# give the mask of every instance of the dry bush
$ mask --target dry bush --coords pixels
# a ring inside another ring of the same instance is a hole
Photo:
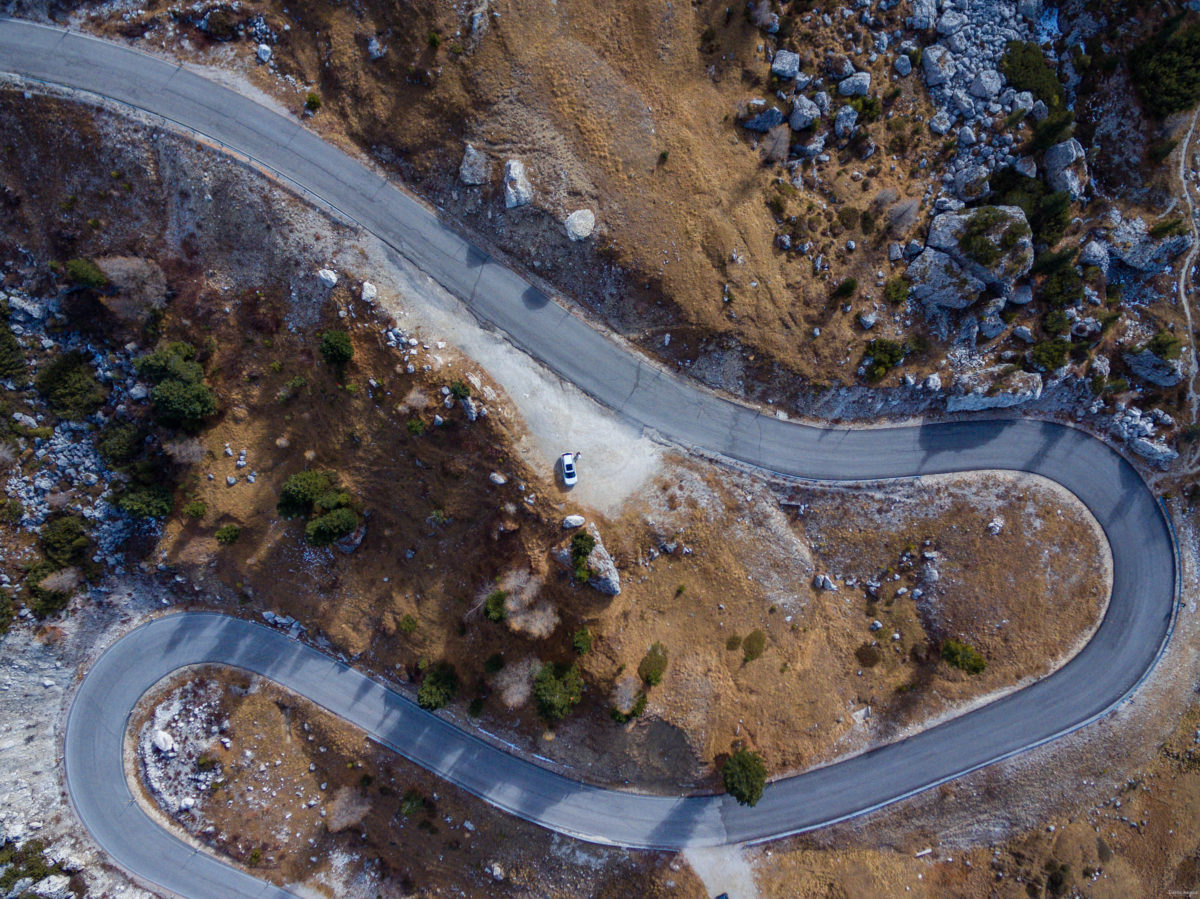
[[[502,703],[511,711],[524,707],[530,699],[533,680],[542,665],[535,657],[530,656],[514,664],[508,665],[496,675],[494,685],[499,692]]]
[[[163,446],[164,452],[177,464],[183,466],[195,464],[201,461],[205,458],[207,451],[202,441],[196,438],[185,438],[166,442]]]
[[[10,445],[6,443],[0,443],[0,471],[5,471],[12,467],[17,461],[17,454],[14,448]]]
[[[78,568],[70,567],[50,574],[39,583],[40,589],[53,593],[71,593],[81,584],[81,574]]]
[[[553,633],[559,623],[559,617],[556,609],[550,602],[538,599],[543,583],[540,577],[527,570],[515,570],[507,573],[498,580],[497,587],[507,594],[505,602],[506,620],[511,630],[536,638],[544,638]]]
[[[336,833],[360,824],[371,809],[371,802],[357,790],[348,786],[343,786],[337,790],[331,804],[326,825],[330,833]]]
[[[618,679],[614,685],[612,696],[612,704],[621,714],[628,715],[632,713],[641,688],[641,684],[638,679],[630,674],[626,674]]]
[[[407,394],[402,402],[397,407],[397,412],[401,414],[420,412],[429,407],[430,403],[428,395],[418,386],[414,386]]]

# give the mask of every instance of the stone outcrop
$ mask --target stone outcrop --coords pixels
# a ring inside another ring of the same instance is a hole
[[[1010,372],[1002,367],[992,367],[962,375],[955,384],[956,392],[947,397],[947,412],[976,411],[1011,407],[1040,398],[1043,387],[1041,375],[1020,371]],[[965,391],[960,395],[957,390]]]
[[[590,236],[595,226],[595,214],[589,209],[581,209],[573,212],[566,218],[565,223],[566,233],[570,240],[575,241],[583,240]]]
[[[939,250],[927,248],[908,267],[906,274],[912,285],[912,296],[925,303],[946,308],[963,309],[974,303],[986,285],[966,272],[947,254]]]
[[[1156,239],[1149,234],[1149,229],[1145,222],[1138,218],[1125,219],[1114,213],[1114,225],[1106,242],[1110,259],[1115,259],[1136,270],[1146,272],[1154,271],[1164,266],[1166,262],[1186,250],[1191,244],[1191,234]]]
[[[943,213],[932,220],[926,246],[947,254],[968,275],[1006,296],[1012,293],[1016,282],[1028,274],[1032,266],[1034,256],[1031,233],[1023,211],[1015,206],[984,206],[967,213]],[[973,239],[963,244],[970,231]]]
[[[533,199],[533,188],[527,176],[525,166],[520,160],[510,159],[505,164],[504,179],[506,208],[510,209],[526,205]]]
[[[490,162],[485,154],[468,143],[465,148],[459,171],[459,179],[464,184],[472,186],[483,185],[489,181],[491,174],[491,166]]]
[[[1137,353],[1124,353],[1124,359],[1133,374],[1143,380],[1158,386],[1169,387],[1178,385],[1183,379],[1182,365],[1179,359],[1167,360],[1161,358],[1147,348]]]
[[[1053,190],[1068,192],[1073,200],[1077,200],[1082,196],[1089,177],[1083,147],[1077,139],[1071,138],[1046,150],[1043,161],[1046,171],[1047,182]]]

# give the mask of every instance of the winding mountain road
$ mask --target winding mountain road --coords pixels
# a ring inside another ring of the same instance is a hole
[[[971,420],[904,428],[822,429],[781,421],[708,392],[658,368],[604,336],[440,223],[434,215],[363,165],[281,115],[187,68],[102,40],[13,20],[0,20],[0,71],[77,89],[147,110],[227,146],[310,192],[397,249],[519,346],[601,402],[667,439],[791,476],[830,479],[871,479],[987,469],[1026,470],[1054,480],[1075,494],[1099,521],[1112,548],[1114,577],[1111,603],[1093,639],[1060,670],[1027,688],[899,742],[770,785],[752,810],[721,796],[675,798],[640,795],[582,785],[487,745],[352,669],[265,627],[213,613],[171,615],[138,628],[113,645],[86,675],[70,709],[65,738],[65,769],[71,800],[95,839],[120,865],[157,886],[187,896],[259,896],[285,893],[181,842],[146,815],[134,800],[124,774],[121,749],[129,711],[147,688],[184,665],[216,662],[255,671],[316,702],[431,771],[511,813],[581,839],[633,847],[673,848],[770,840],[863,813],[1058,737],[1103,715],[1125,699],[1154,665],[1171,631],[1177,590],[1174,536],[1164,512],[1136,470],[1110,447],[1078,430],[1047,422]]]

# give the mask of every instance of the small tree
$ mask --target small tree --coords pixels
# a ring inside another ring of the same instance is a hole
[[[974,647],[969,644],[951,638],[944,641],[941,650],[941,656],[947,663],[972,675],[982,673],[986,667],[986,661],[980,652]]]
[[[205,420],[217,412],[217,403],[214,394],[204,383],[169,379],[155,386],[151,392],[151,399],[158,422],[168,428],[180,428],[191,431],[198,430]]]
[[[765,763],[759,754],[743,749],[738,749],[733,753],[725,764],[722,773],[725,789],[731,795],[742,805],[755,806],[762,795],[765,785],[767,772]]]
[[[542,666],[534,680],[533,693],[540,715],[547,721],[552,723],[563,719],[582,700],[583,681],[577,665],[572,665],[565,667],[547,663]]]
[[[354,352],[350,337],[347,332],[338,330],[325,331],[321,338],[320,351],[322,356],[326,363],[336,368],[341,369],[352,360]]]
[[[639,676],[647,686],[655,686],[660,684],[668,663],[667,651],[661,643],[655,642],[650,648],[639,664],[638,669]]]
[[[118,507],[133,516],[146,518],[160,518],[169,514],[173,507],[173,497],[171,489],[161,483],[149,485],[132,487],[122,494],[117,501]]]
[[[422,682],[418,691],[418,704],[423,708],[430,710],[439,709],[449,704],[456,697],[459,684],[457,674],[453,665],[444,661],[436,664],[429,671]]]
[[[218,543],[222,545],[229,545],[237,541],[240,536],[241,530],[239,526],[232,524],[227,524],[217,529],[215,533],[215,537]]]
[[[305,102],[305,109],[310,112],[314,113],[320,109],[322,105],[322,100],[319,94],[315,91],[308,91]]]

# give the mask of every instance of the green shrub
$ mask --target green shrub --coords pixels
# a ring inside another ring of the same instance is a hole
[[[80,515],[64,515],[49,520],[43,527],[39,540],[44,555],[59,568],[79,564],[83,561],[90,544],[85,520]]]
[[[217,403],[214,393],[203,383],[169,379],[151,388],[151,398],[157,421],[165,427],[193,431],[198,430],[205,420],[217,412]]]
[[[354,352],[350,336],[347,332],[339,330],[330,330],[322,334],[320,345],[320,352],[326,363],[337,368],[345,367],[352,359]]]
[[[552,723],[561,720],[582,700],[583,681],[577,665],[559,666],[548,663],[542,666],[535,678],[533,688],[533,695],[540,715],[547,721]]]
[[[767,770],[765,763],[759,754],[743,749],[738,749],[727,760],[722,770],[722,774],[725,790],[742,805],[753,806],[759,801],[765,787]]]
[[[426,423],[421,419],[416,418],[408,420],[406,427],[409,434],[413,436],[419,436],[423,435],[426,429]]]
[[[1060,309],[1052,309],[1043,319],[1042,325],[1043,329],[1047,334],[1058,335],[1065,333],[1069,327],[1069,323],[1065,313]]]
[[[1034,346],[1031,352],[1031,358],[1034,364],[1047,371],[1054,371],[1061,367],[1065,364],[1070,347],[1070,343],[1060,338],[1056,338],[1052,340],[1041,341]]]
[[[86,417],[101,407],[108,398],[108,389],[97,380],[88,357],[81,351],[72,351],[59,356],[36,377],[35,385],[56,414],[66,419],[77,419]]]
[[[143,445],[143,434],[134,423],[111,420],[99,433],[96,443],[97,450],[103,459],[111,466],[117,468],[128,464],[139,454]]]
[[[661,683],[668,663],[668,656],[665,648],[660,642],[654,642],[638,665],[638,675],[645,684],[652,687]]]
[[[1058,269],[1045,280],[1039,290],[1039,297],[1053,308],[1060,309],[1076,305],[1083,297],[1083,286],[1081,278],[1073,266],[1068,265]]]
[[[1000,70],[1017,91],[1030,91],[1036,99],[1040,99],[1052,110],[1062,106],[1064,99],[1063,87],[1053,69],[1046,59],[1039,46],[1033,43],[1024,41],[1011,41],[1006,48],[1004,57],[1000,65]]]
[[[591,573],[587,563],[587,559],[595,548],[595,538],[589,533],[585,531],[579,531],[571,539],[571,556],[574,578],[582,583],[590,579]]]
[[[498,589],[491,592],[486,598],[484,604],[485,617],[489,620],[495,622],[502,622],[506,617],[506,600],[508,596],[508,592]]]
[[[977,649],[969,644],[952,639],[948,639],[943,642],[941,650],[941,657],[950,665],[965,671],[970,674],[978,674],[984,671],[986,667],[986,661]]]
[[[964,232],[959,241],[959,247],[969,258],[981,265],[988,266],[993,265],[1001,256],[1000,248],[990,239],[991,231],[1006,217],[994,207],[983,207],[972,213],[967,220]]]
[[[593,644],[593,638],[588,628],[585,626],[576,631],[573,635],[572,640],[572,647],[578,655],[586,655],[591,651]]]
[[[308,470],[294,474],[287,479],[282,487],[277,505],[277,511],[283,518],[293,518],[309,514],[318,498],[327,493],[336,486],[336,475],[332,471]]]
[[[49,560],[43,560],[28,568],[25,577],[25,584],[32,602],[27,603],[37,617],[42,618],[55,614],[65,608],[72,594],[71,590],[52,588],[43,584],[47,579],[61,570],[60,566]]]
[[[757,659],[761,656],[765,649],[766,645],[766,635],[761,629],[754,629],[745,639],[742,645],[744,657],[744,661],[748,663]]]
[[[1187,233],[1188,229],[1182,218],[1177,217],[1160,221],[1149,228],[1149,236],[1155,239],[1159,239],[1181,235]]]
[[[855,294],[858,288],[858,283],[856,279],[852,278],[846,278],[838,284],[830,296],[834,299],[845,299],[850,297]]]
[[[309,91],[306,96],[305,103],[305,109],[314,113],[320,109],[322,105],[322,100],[319,94],[314,91]]]
[[[1032,134],[1029,145],[1030,152],[1036,153],[1044,150],[1069,138],[1074,131],[1074,121],[1072,113],[1068,110],[1062,109],[1053,111],[1042,121],[1035,125]]]
[[[241,533],[241,528],[233,524],[227,524],[217,529],[215,533],[215,538],[220,545],[229,545],[237,541]]]
[[[286,403],[296,396],[306,385],[306,379],[302,376],[296,376],[291,379],[280,389],[276,395],[276,401],[280,403]]]
[[[187,382],[198,382],[203,380],[203,370],[200,364],[195,360],[196,350],[194,346],[184,341],[176,341],[160,344],[153,352],[134,361],[135,368],[139,375],[154,384],[172,379]]]
[[[736,651],[742,646],[742,637],[736,634],[732,634],[727,639],[725,645],[727,651]]]
[[[78,286],[93,289],[101,289],[108,285],[108,278],[103,272],[93,261],[83,258],[75,258],[68,261],[65,265],[66,274],[71,281]]]
[[[909,282],[903,277],[896,277],[887,281],[884,290],[884,295],[886,300],[893,305],[899,305],[907,300],[910,288]]]
[[[405,614],[402,618],[399,624],[399,628],[401,632],[407,635],[414,633],[418,625],[417,619],[412,614]]]
[[[430,30],[427,37],[428,46],[435,51],[440,48],[443,40],[439,32],[435,30]]]
[[[1145,347],[1157,356],[1165,360],[1172,360],[1180,357],[1182,350],[1182,340],[1167,330],[1163,329],[1158,331]]]
[[[1147,109],[1155,116],[1163,118],[1173,113],[1192,108],[1200,95],[1200,24],[1191,24],[1181,28],[1181,18],[1176,17],[1165,24],[1162,30],[1139,45],[1129,55],[1130,70],[1133,82]]]
[[[425,676],[418,690],[418,704],[423,708],[430,710],[440,709],[453,701],[457,694],[459,685],[457,674],[453,665],[444,661],[438,663],[431,668]]]
[[[849,105],[857,111],[865,122],[869,123],[877,121],[882,114],[883,108],[881,100],[876,96],[860,96],[849,101]]]
[[[903,344],[883,338],[878,338],[870,341],[864,353],[864,362],[867,366],[866,371],[867,380],[872,383],[877,383],[893,368],[903,360],[907,347]]]
[[[191,518],[199,520],[203,518],[207,513],[207,506],[203,501],[193,500],[185,504],[182,510],[184,514]]]
[[[450,395],[457,400],[463,400],[471,397],[471,391],[469,386],[461,380],[454,380],[450,386]]]
[[[354,532],[358,526],[358,517],[354,510],[349,508],[339,508],[311,520],[305,527],[305,538],[310,545],[317,547],[324,547]]]
[[[117,500],[118,507],[133,516],[147,518],[160,518],[170,514],[173,507],[173,494],[170,488],[162,484],[132,485]]]

